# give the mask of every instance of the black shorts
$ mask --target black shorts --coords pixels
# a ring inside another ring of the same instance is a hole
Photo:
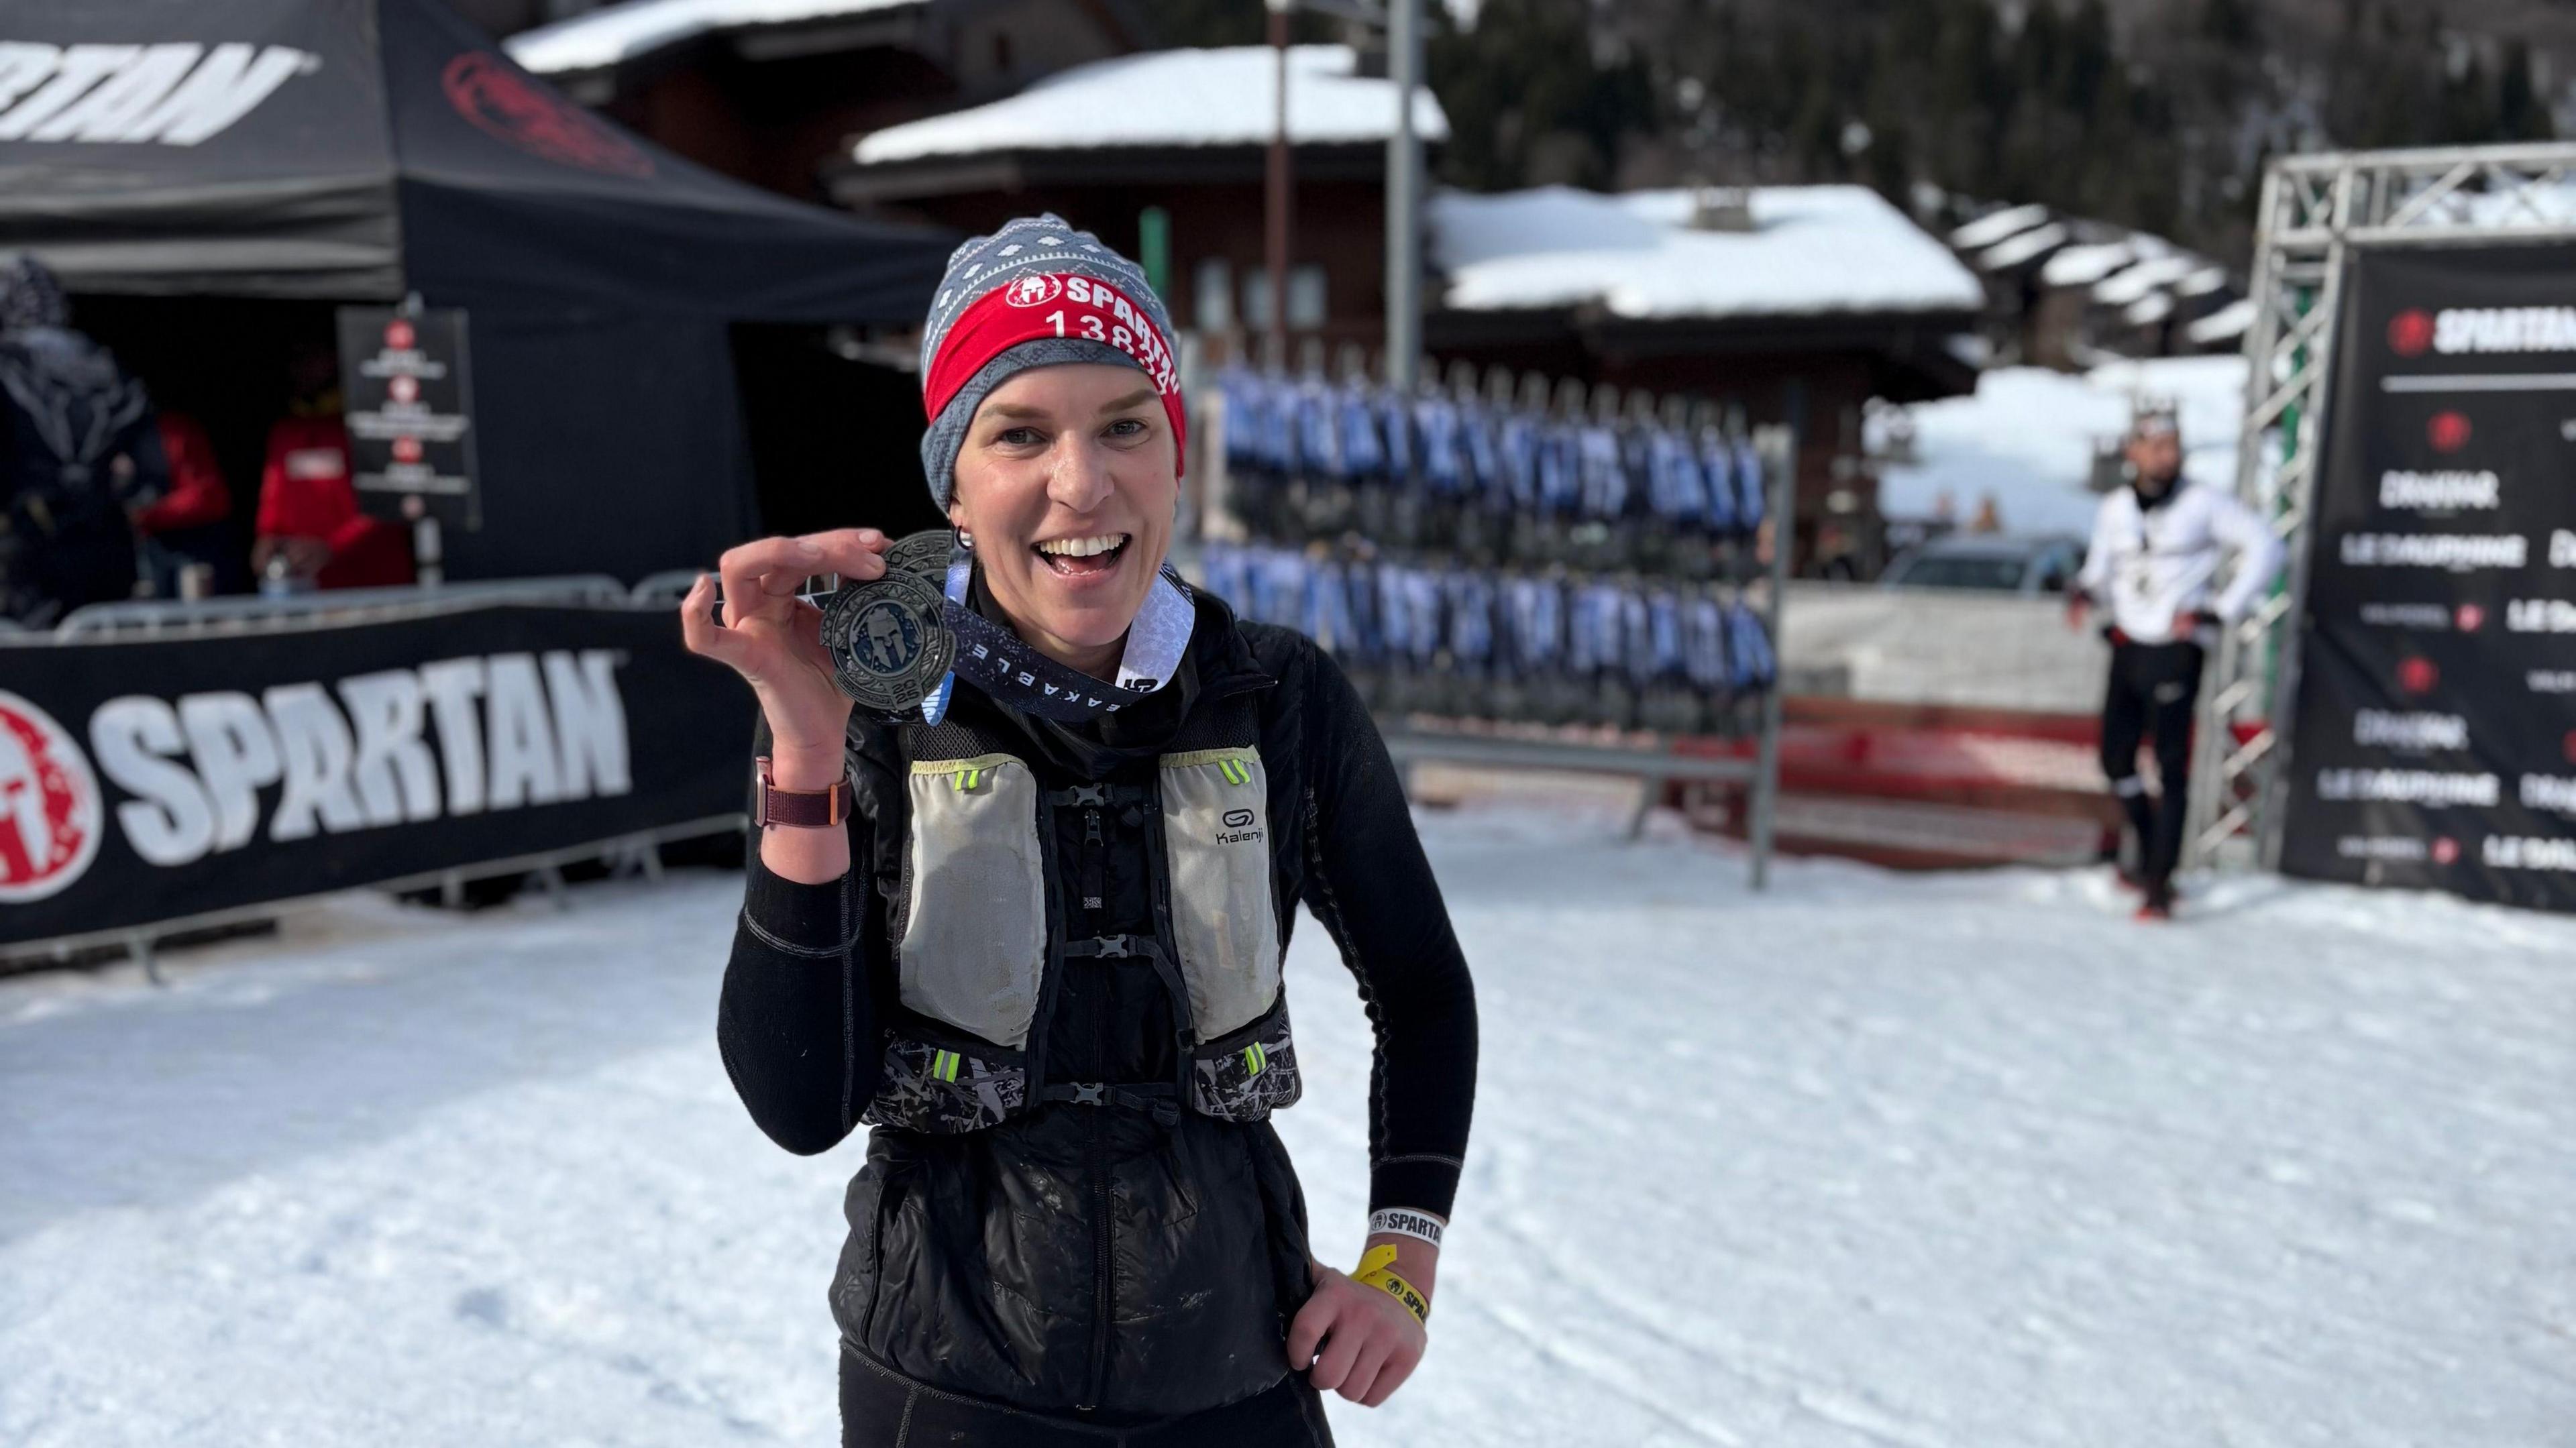
[[[845,1343],[841,1354],[840,1389],[844,1448],[1115,1448],[1332,1448],[1333,1442],[1320,1397],[1302,1373],[1290,1373],[1270,1389],[1222,1407],[1155,1422],[1112,1425],[1030,1412],[942,1391],[910,1379],[857,1353]]]

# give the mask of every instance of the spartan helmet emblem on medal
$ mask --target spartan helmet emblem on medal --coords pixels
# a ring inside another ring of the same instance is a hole
[[[33,901],[56,893],[79,879],[95,856],[103,831],[101,791],[88,763],[68,733],[46,713],[17,695],[0,692],[0,903]]]
[[[943,598],[938,588],[920,573],[895,567],[880,578],[844,588],[825,606],[819,640],[834,662],[834,676],[842,691],[855,701],[881,713],[899,714],[911,709],[938,688],[954,659],[955,638],[942,621]]]
[[[853,646],[854,655],[873,672],[889,676],[901,674],[921,652],[922,644],[918,623],[891,601],[880,600],[872,604],[861,613]]]
[[[1036,307],[1051,302],[1061,295],[1062,283],[1052,275],[1025,275],[1013,281],[1005,290],[1005,300],[1012,306],[1024,308]]]

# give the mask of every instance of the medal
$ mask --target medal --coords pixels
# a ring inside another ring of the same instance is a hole
[[[890,551],[887,572],[879,578],[844,587],[827,602],[820,628],[820,641],[833,662],[837,686],[855,702],[890,718],[902,718],[916,710],[948,673],[956,654],[956,640],[944,621],[945,600],[939,588],[911,568],[897,566]],[[924,534],[903,541],[910,545]]]
[[[889,572],[901,571],[917,574],[931,581],[935,588],[944,588],[954,542],[950,531],[939,529],[930,529],[909,534],[892,544],[884,555]]]

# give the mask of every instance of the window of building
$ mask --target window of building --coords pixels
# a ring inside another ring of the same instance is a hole
[[[1320,264],[1292,265],[1287,276],[1287,322],[1290,331],[1314,331],[1324,326],[1328,315],[1326,273]],[[1241,284],[1243,324],[1247,330],[1258,333],[1269,329],[1271,315],[1269,282],[1266,267],[1246,270]]]
[[[1194,296],[1193,315],[1195,328],[1203,332],[1223,331],[1231,327],[1234,321],[1231,266],[1225,258],[1212,257],[1200,260],[1194,270]]]
[[[1243,326],[1248,332],[1259,333],[1271,330],[1271,298],[1268,273],[1264,268],[1249,268],[1242,274],[1241,283],[1242,304],[1240,311]]]
[[[1306,331],[1320,329],[1325,323],[1327,315],[1326,271],[1319,265],[1311,264],[1291,267],[1288,277],[1287,314],[1289,330]]]

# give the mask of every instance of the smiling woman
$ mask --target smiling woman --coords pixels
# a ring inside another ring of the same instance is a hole
[[[1164,308],[1132,263],[1051,215],[1018,221],[958,249],[924,330],[925,476],[971,566],[950,576],[951,621],[963,651],[1026,649],[1123,690],[1110,708],[1069,721],[1025,683],[1034,658],[968,676],[899,721],[853,715],[800,584],[813,573],[880,579],[889,541],[869,529],[760,540],[724,555],[722,615],[704,578],[682,607],[689,645],[744,674],[763,706],[754,817],[763,821],[719,1009],[719,1041],[735,1087],[758,1125],[789,1151],[823,1152],[869,1122],[868,1157],[846,1200],[850,1232],[829,1297],[843,1342],[840,1391],[846,1444],[1309,1448],[1331,1443],[1318,1394],[1381,1404],[1420,1362],[1441,1237],[1461,1172],[1475,1080],[1473,989],[1384,745],[1348,683],[1309,638],[1237,618],[1166,570],[1187,426]],[[1301,1094],[1280,962],[1301,901],[1332,935],[1374,1022],[1369,1252],[1351,1276],[1312,1260],[1298,1179],[1268,1118]]]

